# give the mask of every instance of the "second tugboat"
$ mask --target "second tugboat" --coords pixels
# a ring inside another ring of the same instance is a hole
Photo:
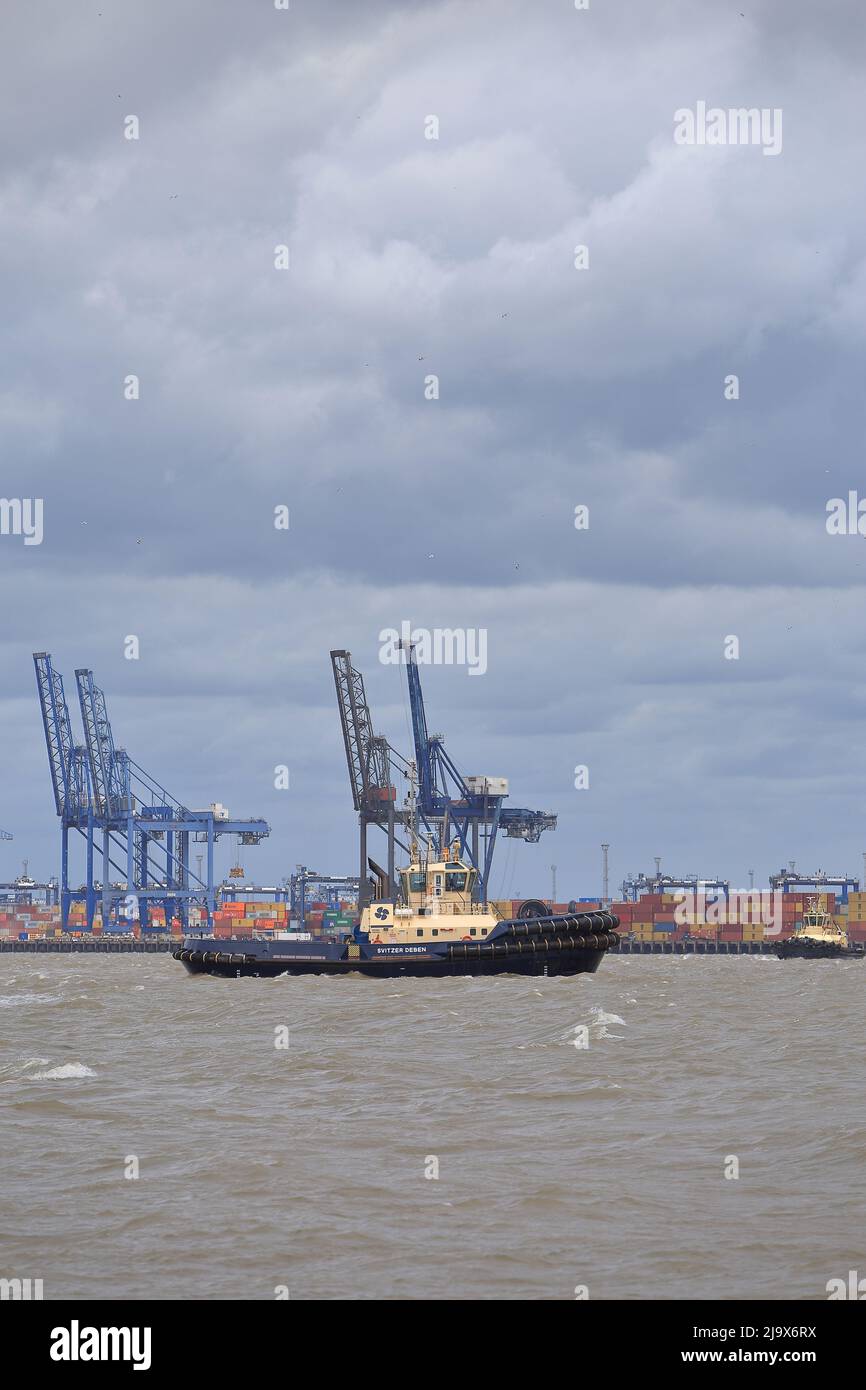
[[[377,882],[375,900],[363,909],[358,927],[342,938],[315,939],[291,930],[268,939],[253,937],[228,941],[188,936],[173,954],[189,971],[227,977],[359,973],[375,977],[515,974],[530,975],[574,975],[596,971],[606,951],[617,944],[618,917],[606,911],[503,920],[488,904],[474,900],[478,872],[460,860],[456,845],[442,857],[422,862],[419,857],[399,873],[401,891],[396,901],[388,897],[386,873],[369,861]]]
[[[848,936],[828,912],[820,908],[816,899],[812,899],[803,916],[802,922],[788,938],[778,944],[776,954],[781,959],[862,959],[865,953],[863,943],[850,943]]]

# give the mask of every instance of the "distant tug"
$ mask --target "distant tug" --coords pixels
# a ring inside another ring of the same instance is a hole
[[[456,845],[442,857],[423,862],[418,854],[399,874],[401,891],[397,902],[387,895],[387,875],[370,861],[377,883],[375,900],[363,909],[358,927],[344,938],[313,939],[301,933],[285,932],[268,939],[254,937],[223,943],[210,938],[188,937],[173,954],[189,971],[229,977],[359,973],[375,977],[515,974],[565,976],[596,971],[606,951],[616,944],[617,916],[604,911],[503,920],[489,905],[473,900],[478,871],[461,861]]]
[[[777,956],[781,959],[813,959],[864,958],[864,947],[863,943],[850,943],[848,936],[828,912],[820,908],[817,899],[812,899],[803,916],[802,923],[794,931],[792,935],[779,943],[776,949]]]

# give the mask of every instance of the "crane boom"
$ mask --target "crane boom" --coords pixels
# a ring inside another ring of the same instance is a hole
[[[371,803],[388,797],[391,779],[388,747],[384,739],[373,733],[371,716],[362,675],[351,665],[351,653],[344,650],[334,650],[330,653],[355,811],[368,809]]]
[[[427,723],[418,665],[413,644],[407,643],[404,649],[406,653],[407,678],[420,803],[425,811],[432,811],[435,786],[435,768]]]
[[[116,749],[103,693],[95,684],[92,671],[78,668],[75,673],[96,812],[101,816],[111,818],[125,813],[129,806],[129,774],[128,761],[124,752]]]
[[[42,651],[33,656],[54,796],[57,815],[64,816],[72,802],[72,768],[74,748],[70,716],[64,692],[62,675],[54,670],[50,655]]]
[[[421,685],[419,666],[414,644],[409,641],[402,645],[405,652],[413,734],[419,781],[419,808],[423,818],[436,820],[441,827],[440,837],[444,842],[453,827],[458,839],[461,854],[466,854],[479,872],[480,887],[486,896],[496,838],[500,831],[508,837],[537,843],[542,832],[557,827],[554,813],[505,806],[508,789],[507,779],[463,775],[447,752],[441,736],[429,734]],[[487,839],[483,855],[479,851],[477,840],[480,828]]]

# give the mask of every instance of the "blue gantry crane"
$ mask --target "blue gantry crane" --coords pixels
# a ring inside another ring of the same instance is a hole
[[[62,676],[54,670],[49,653],[34,653],[34,662],[56,810],[61,826],[61,883],[60,887],[61,919],[63,927],[67,926],[70,901],[84,895],[80,892],[72,892],[69,887],[69,851],[70,829],[87,837],[88,853],[88,883],[92,882],[93,857],[92,822],[86,754],[83,746],[75,744]]]
[[[360,886],[359,879],[351,876],[321,875],[304,865],[299,864],[290,878],[289,899],[293,918],[296,920],[301,931],[305,930],[306,914],[313,898],[320,896],[333,908],[338,907],[341,901],[347,898],[354,900],[358,897]]]
[[[10,841],[14,838],[12,834],[6,830],[0,829],[0,841]],[[0,889],[2,889],[3,885],[0,885]]]
[[[461,857],[467,858],[478,871],[480,891],[485,901],[497,835],[500,831],[507,837],[537,843],[543,831],[556,828],[557,816],[553,813],[503,805],[509,791],[506,778],[462,774],[446,750],[442,735],[429,733],[414,643],[401,643],[405,656],[416,766],[418,775],[418,806],[421,816],[438,827],[439,848],[443,850],[453,836],[457,838]]]
[[[787,869],[780,869],[778,874],[771,875],[770,880],[771,890],[785,893],[803,890],[825,891],[830,888],[841,888],[841,901],[847,904],[849,891],[857,892],[861,884],[855,877],[827,875],[822,869],[811,875],[796,872],[793,861]]]
[[[260,819],[233,819],[218,802],[201,811],[185,807],[114,742],[104,696],[87,668],[75,671],[85,742],[76,745],[61,675],[53,667],[49,653],[33,654],[56,810],[61,823],[61,925],[67,929],[70,902],[85,901],[85,929],[92,930],[97,901],[101,901],[103,925],[128,926],[136,911],[143,930],[148,928],[151,905],[162,906],[167,926],[177,916],[186,930],[190,905],[199,905],[211,926],[216,903],[214,876],[214,844],[222,834],[237,834],[240,844],[255,844],[270,833],[268,824]],[[85,883],[81,889],[69,887],[69,845],[71,829],[85,838]],[[189,838],[206,845],[207,875],[201,879],[189,867]]]
[[[730,881],[717,878],[702,878],[696,875],[678,877],[658,872],[649,876],[642,872],[636,875],[630,874],[624,880],[621,886],[623,901],[638,902],[642,895],[685,890],[694,894],[707,893],[722,895],[727,903],[730,893]]]

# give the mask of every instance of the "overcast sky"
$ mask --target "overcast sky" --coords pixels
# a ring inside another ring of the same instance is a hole
[[[403,672],[379,661],[379,631],[394,625],[487,630],[488,671],[424,667],[429,720],[463,771],[509,776],[513,804],[558,811],[560,825],[535,848],[501,841],[493,894],[548,893],[553,862],[561,898],[600,889],[601,841],[610,841],[612,883],[661,857],[667,871],[763,881],[784,862],[858,874],[866,844],[864,537],[827,534],[827,500],[866,488],[863,454],[866,306],[863,161],[865,28],[860,0],[595,0],[582,12],[569,0],[292,1],[287,13],[268,0],[5,0],[0,21],[0,495],[44,500],[44,540],[0,535],[2,760],[0,878],[58,870],[58,839],[30,653],[49,649],[73,694],[75,667],[90,666],[105,691],[117,741],[188,806],[216,801],[271,822],[271,840],[242,856],[249,875],[270,883],[303,861],[326,872],[356,871],[356,838],[328,653],[346,646],[365,675],[377,728],[408,753]],[[781,110],[783,146],[676,144],[674,112],[698,106]],[[289,765],[290,790],[274,789],[275,765]],[[274,528],[276,506],[290,507],[290,530]],[[575,765],[589,768],[589,789],[574,789]],[[589,507],[589,529],[575,530],[575,506]],[[135,374],[141,398],[125,400],[124,379]],[[139,637],[140,659],[124,659],[127,636]],[[289,247],[289,270],[274,267],[278,245]],[[739,660],[724,658],[728,636],[739,637]]]

